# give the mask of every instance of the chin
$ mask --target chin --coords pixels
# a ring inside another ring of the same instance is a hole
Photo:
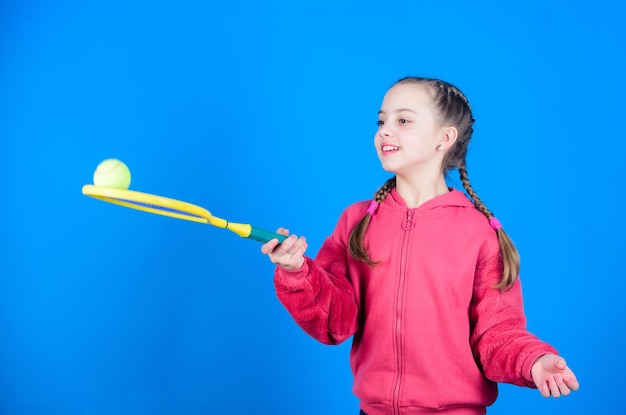
[[[381,163],[381,165],[382,169],[388,172],[396,174],[397,170],[397,169],[392,166],[389,165],[384,163]]]

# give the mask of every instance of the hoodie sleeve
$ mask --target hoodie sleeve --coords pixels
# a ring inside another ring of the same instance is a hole
[[[355,290],[347,275],[347,255],[346,248],[334,240],[331,235],[323,244],[315,259],[307,258],[304,264],[299,270],[291,271],[276,267],[274,281],[276,292],[279,299],[300,327],[312,337],[325,344],[339,344],[351,336],[356,332],[358,311],[355,299]]]
[[[531,368],[536,359],[547,353],[558,354],[554,348],[527,331],[520,280],[519,277],[509,291],[501,291],[492,287],[500,281],[503,267],[501,255],[499,252],[477,266],[470,313],[472,324],[471,346],[476,359],[481,365],[486,377],[495,382],[501,382],[530,387],[535,387],[531,374]]]

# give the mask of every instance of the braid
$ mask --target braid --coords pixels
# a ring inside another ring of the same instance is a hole
[[[349,248],[351,256],[355,259],[366,263],[371,266],[376,265],[379,261],[374,261],[369,255],[364,245],[364,234],[370,223],[372,216],[368,211],[361,220],[360,220],[351,233],[349,240]],[[394,176],[386,181],[385,184],[380,187],[374,196],[374,201],[379,204],[383,202],[387,196],[396,186],[396,177]]]
[[[386,181],[384,185],[380,187],[378,191],[376,192],[374,196],[374,200],[378,203],[382,203],[390,192],[395,188],[396,184],[396,177],[394,176]]]
[[[467,171],[465,166],[458,168],[461,181],[463,186],[467,192],[475,206],[480,211],[490,220],[494,215],[487,208],[482,202],[474,190],[469,181]]]
[[[520,268],[520,258],[519,253],[507,233],[501,227],[496,230],[498,237],[503,263],[503,273],[501,281],[493,288],[504,290],[509,290],[516,280],[519,274]],[[477,209],[489,219],[495,218],[493,214],[482,202],[474,190],[469,181],[467,171],[465,165],[459,168],[459,173],[462,184]]]
[[[399,80],[394,85],[407,83],[420,84],[427,86],[442,123],[455,127],[458,133],[457,138],[453,145],[449,148],[444,156],[442,170],[445,176],[451,169],[458,169],[462,184],[474,205],[488,220],[495,220],[493,213],[485,206],[476,193],[470,183],[466,168],[466,158],[468,145],[473,135],[474,120],[468,98],[457,87],[449,83],[438,79],[408,76]],[[494,288],[504,290],[510,289],[519,275],[520,263],[519,253],[511,240],[504,230],[499,226],[496,230],[502,255],[503,267],[502,279]],[[350,234],[349,249],[353,258],[372,266],[378,263],[370,258],[364,246],[364,234],[369,225],[372,216],[368,211]],[[374,202],[381,203],[396,185],[396,177],[391,177],[374,195]]]
[[[471,107],[467,98],[457,87],[447,82],[438,79],[415,77],[407,77],[400,80],[395,84],[406,83],[412,83],[423,84],[429,87],[432,99],[444,124],[454,126],[458,132],[457,140],[444,156],[442,169],[444,174],[453,169],[458,169],[463,186],[477,209],[489,219],[495,218],[493,214],[482,202],[470,184],[466,168],[466,158],[468,146],[473,134],[473,126],[475,121],[473,117]],[[520,265],[519,253],[505,231],[500,227],[497,232],[503,259],[503,272],[502,279],[495,287],[502,290],[510,288],[518,277]]]
[[[449,84],[446,85],[450,92],[452,94],[459,99],[461,99],[468,107],[471,111],[471,107],[467,98],[460,90],[453,85]]]

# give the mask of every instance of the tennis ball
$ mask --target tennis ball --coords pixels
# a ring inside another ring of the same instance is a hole
[[[121,161],[117,159],[108,159],[101,162],[97,167],[94,173],[93,180],[94,185],[102,187],[108,187],[122,189],[128,189],[131,182],[131,174],[129,168]]]

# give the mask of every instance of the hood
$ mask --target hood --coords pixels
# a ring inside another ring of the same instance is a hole
[[[429,200],[416,208],[416,211],[424,211],[437,210],[443,207],[475,207],[474,205],[464,193],[454,188],[449,188],[449,192]],[[409,209],[403,198],[397,191],[395,187],[384,201],[383,204],[392,209],[400,209],[404,210]]]

